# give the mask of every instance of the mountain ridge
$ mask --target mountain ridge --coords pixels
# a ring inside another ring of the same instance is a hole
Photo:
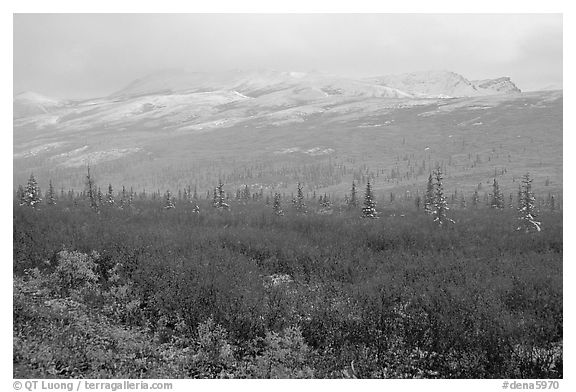
[[[316,72],[296,72],[269,70],[240,70],[217,72],[199,72],[180,69],[170,69],[156,72],[135,80],[122,89],[110,94],[114,98],[131,97],[149,94],[160,94],[182,92],[202,92],[220,90],[233,90],[252,97],[275,91],[298,87],[315,88],[322,90],[337,91],[346,96],[349,90],[353,91],[352,95],[382,96],[388,98],[425,98],[460,97],[521,92],[508,76],[477,81],[470,81],[459,74],[449,71],[431,71],[363,78],[344,77]],[[332,89],[332,85],[346,85],[348,89],[336,88]],[[374,93],[381,87],[388,88],[387,92]]]

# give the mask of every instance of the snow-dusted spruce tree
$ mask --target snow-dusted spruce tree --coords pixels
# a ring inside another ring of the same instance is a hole
[[[331,209],[332,205],[329,196],[325,193],[323,197],[321,199],[320,204],[321,208],[319,212],[321,214],[332,214],[333,210]]]
[[[292,201],[294,207],[298,213],[305,213],[307,212],[306,207],[305,200],[304,202],[303,186],[300,182],[297,185],[297,194],[295,198]]]
[[[374,200],[373,194],[372,187],[369,180],[368,180],[365,193],[364,202],[364,206],[362,209],[362,213],[363,213],[362,217],[367,218],[371,218],[375,219],[378,218],[378,214],[376,210],[376,204]]]
[[[282,216],[285,214],[284,213],[281,207],[281,197],[280,193],[276,193],[274,194],[273,203],[273,213],[278,216]]]
[[[449,222],[454,223],[454,221],[447,217],[446,213],[449,209],[447,203],[444,193],[442,180],[443,180],[442,172],[440,167],[437,167],[434,171],[434,177],[435,181],[434,188],[435,189],[434,194],[433,210],[432,213],[435,216],[434,221],[441,225],[445,222]]]
[[[115,202],[113,193],[113,189],[111,184],[109,184],[108,189],[106,196],[106,200],[105,201],[107,206],[112,207],[114,206]]]
[[[31,173],[23,195],[22,200],[20,204],[32,207],[37,207],[40,203],[42,199],[41,196],[41,192],[33,173]]]
[[[120,197],[120,203],[119,208],[124,209],[127,205],[127,193],[124,185],[122,188],[122,191]]]
[[[98,187],[97,193],[97,197],[96,197],[98,205],[98,206],[102,206],[104,201],[104,196],[102,192],[100,187]]]
[[[248,185],[245,185],[245,186],[242,192],[241,197],[245,202],[249,201],[251,198],[251,194],[250,189]]]
[[[212,203],[213,207],[215,207],[215,209],[218,205],[218,193],[217,188],[216,186],[213,190],[213,194]]]
[[[432,214],[433,212],[435,193],[433,181],[432,173],[430,173],[427,184],[427,187],[426,192],[424,198],[424,211],[428,214]]]
[[[230,210],[230,206],[224,201],[226,197],[223,188],[224,185],[220,179],[219,182],[217,186],[214,190],[214,193],[213,206],[218,209],[222,210],[222,209],[226,210]]]
[[[130,208],[133,204],[135,193],[131,186],[130,191],[128,197],[128,203],[127,203]]]
[[[517,230],[522,230],[527,233],[533,231],[541,231],[541,222],[536,220],[536,208],[535,197],[532,191],[532,180],[530,177],[529,172],[523,176],[521,187],[521,195],[518,211],[520,224]]]
[[[504,207],[504,197],[501,191],[500,190],[499,185],[495,177],[494,179],[492,189],[491,199],[490,206],[492,208],[499,209],[503,209]]]
[[[91,208],[97,211],[98,209],[97,194],[97,190],[96,190],[94,181],[90,173],[90,167],[88,164],[87,169],[87,173],[85,182],[86,188],[86,192],[90,205]]]
[[[321,207],[326,209],[331,207],[331,203],[332,204],[328,195],[325,192],[323,199],[321,203]]]
[[[354,180],[352,183],[351,193],[347,203],[349,207],[354,208],[358,206],[358,202],[356,186]]]
[[[164,206],[163,208],[167,210],[170,209],[174,209],[175,207],[175,203],[174,198],[169,190],[167,190],[164,197]]]
[[[56,203],[56,196],[52,183],[51,179],[49,182],[49,187],[47,192],[45,196],[47,206],[48,205],[55,205]]]

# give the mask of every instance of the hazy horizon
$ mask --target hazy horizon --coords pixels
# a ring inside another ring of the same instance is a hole
[[[562,85],[562,14],[318,14],[14,14],[14,93],[29,91],[65,99],[76,99],[102,97],[121,89],[134,80],[165,69],[186,69],[200,72],[233,70],[270,69],[281,71],[315,71],[352,77],[374,76],[431,70],[446,70],[456,72],[471,80],[509,76],[524,92]]]

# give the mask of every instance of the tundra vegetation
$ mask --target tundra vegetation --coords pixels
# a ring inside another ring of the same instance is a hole
[[[232,198],[222,181],[201,196],[189,187],[183,192],[146,195],[124,187],[116,195],[110,184],[105,196],[98,198],[93,178],[87,175],[85,192],[55,192],[52,184],[44,198],[33,175],[26,187],[19,187],[13,209],[14,378],[532,378],[563,378],[562,213],[558,200],[537,204],[529,175],[524,178],[516,202],[505,203],[495,180],[491,197],[482,202],[478,192],[451,198],[444,195],[441,170],[437,170],[417,196],[409,200],[379,195],[368,181],[362,205],[354,183],[345,200],[305,194],[300,183],[291,208],[284,208],[291,198],[244,187]]]

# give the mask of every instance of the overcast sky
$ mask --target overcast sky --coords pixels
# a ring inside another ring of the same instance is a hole
[[[398,14],[174,14],[15,14],[14,19],[14,92],[31,91],[61,98],[83,98],[104,96],[122,88],[134,79],[164,68],[182,68],[199,71],[265,68],[289,71],[319,71],[350,76],[371,76],[428,70],[451,70],[471,79],[476,79],[510,76],[523,91],[562,85],[562,18],[560,14],[488,15],[468,14],[450,15]]]

